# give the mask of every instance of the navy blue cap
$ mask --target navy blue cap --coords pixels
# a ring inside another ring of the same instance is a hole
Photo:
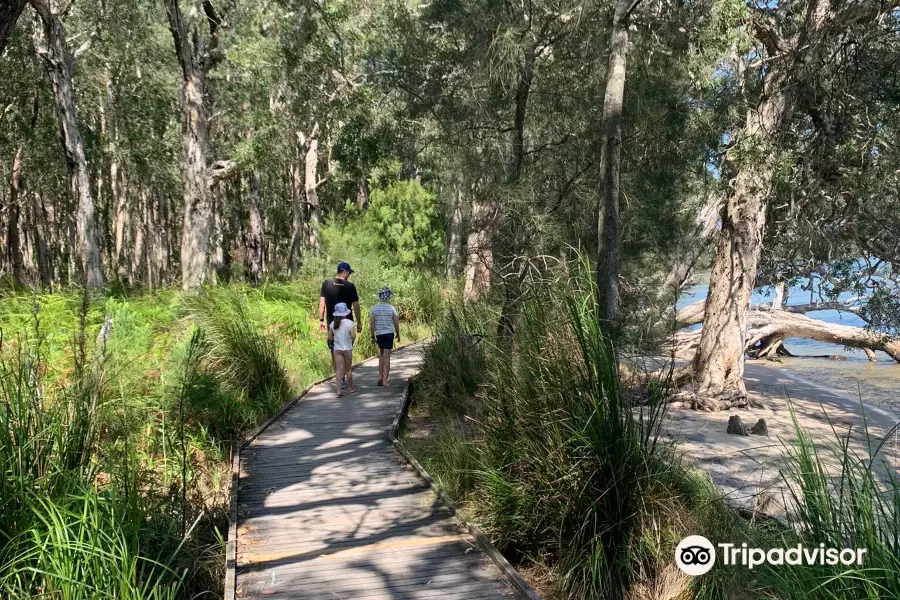
[[[346,271],[352,274],[354,272],[353,271],[349,263],[345,262],[340,262],[337,266],[337,272],[339,273],[343,271]]]

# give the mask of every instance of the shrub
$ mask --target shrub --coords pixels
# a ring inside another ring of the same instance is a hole
[[[364,216],[363,223],[376,237],[387,251],[393,255],[399,264],[408,266],[428,264],[435,265],[443,258],[443,228],[435,195],[414,181],[395,181],[385,188],[373,190],[370,196],[370,206]]]

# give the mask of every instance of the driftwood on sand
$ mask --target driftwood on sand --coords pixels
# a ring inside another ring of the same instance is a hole
[[[791,355],[781,344],[787,338],[803,338],[864,350],[871,361],[875,359],[874,351],[883,351],[896,361],[900,362],[900,337],[886,334],[860,327],[828,323],[809,317],[804,313],[821,310],[841,310],[858,314],[858,309],[849,303],[824,302],[803,305],[789,306],[777,309],[768,304],[752,306],[748,316],[748,332],[744,350],[751,358],[769,358],[779,355]],[[669,342],[677,357],[686,358],[693,356],[699,343],[700,335],[699,331],[678,331]],[[703,322],[704,305],[702,301],[687,306],[677,312],[676,320],[680,329]]]

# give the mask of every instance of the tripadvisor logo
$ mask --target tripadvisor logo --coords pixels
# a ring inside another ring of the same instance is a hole
[[[706,538],[702,536],[693,535],[685,538],[680,542],[676,548],[675,554],[676,564],[680,570],[689,575],[695,576],[705,574],[714,566],[716,557],[715,550],[712,543]]]
[[[761,565],[822,565],[835,566],[839,564],[846,566],[861,566],[868,549],[838,548],[826,548],[823,543],[816,547],[806,547],[801,544],[788,548],[772,548],[768,550],[750,547],[745,543],[738,545],[730,543],[717,543],[722,564],[726,566],[742,566],[752,569]],[[712,543],[705,537],[693,535],[685,538],[676,547],[675,554],[676,566],[686,574],[695,576],[707,573],[715,565],[717,552]]]

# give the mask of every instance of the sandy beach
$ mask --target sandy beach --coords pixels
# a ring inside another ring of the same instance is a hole
[[[791,407],[796,415],[798,422],[816,442],[823,457],[829,457],[839,438],[850,434],[850,448],[859,458],[866,458],[877,451],[877,459],[896,471],[900,470],[900,435],[896,429],[900,418],[890,405],[884,402],[864,403],[846,390],[815,383],[786,369],[749,360],[744,371],[748,391],[764,408],[735,409],[719,412],[705,412],[681,408],[676,404],[670,409],[663,425],[664,435],[677,442],[677,447],[686,459],[708,473],[728,503],[742,509],[777,517],[782,516],[789,502],[780,475],[784,454],[795,438]],[[768,436],[751,435],[744,436],[725,433],[731,415],[739,415],[748,430],[762,417],[768,425]]]

